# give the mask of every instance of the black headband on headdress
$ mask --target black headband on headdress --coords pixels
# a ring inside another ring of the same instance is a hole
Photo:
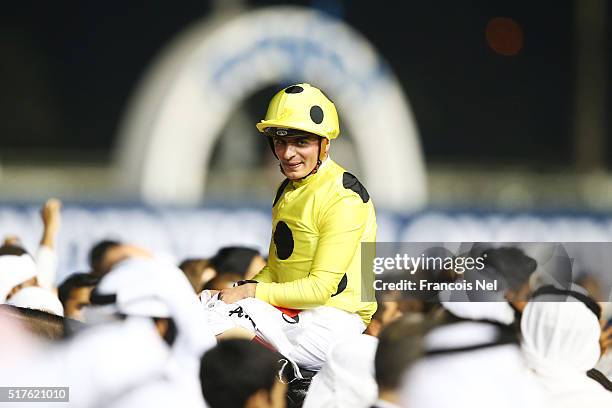
[[[116,294],[100,294],[98,291],[96,286],[92,291],[90,295],[90,304],[96,306],[103,306],[116,303],[117,299]]]
[[[571,297],[583,303],[590,311],[594,313],[598,320],[602,319],[601,318],[601,308],[597,302],[590,297],[579,292],[571,290],[557,288],[551,285],[547,285],[539,288],[532,294],[531,299],[544,295],[559,295],[567,297]]]
[[[441,348],[430,349],[425,352],[426,357],[455,354],[469,352],[501,346],[512,345],[519,345],[519,340],[518,335],[514,327],[497,321],[486,319],[468,319],[459,317],[446,309],[446,312],[450,319],[450,324],[454,324],[468,322],[477,323],[494,327],[496,330],[496,336],[493,340],[489,341],[462,346]]]

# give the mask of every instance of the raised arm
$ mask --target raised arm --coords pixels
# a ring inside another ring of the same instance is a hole
[[[43,224],[43,232],[36,258],[38,269],[37,279],[40,286],[50,290],[53,289],[57,271],[57,266],[56,239],[61,223],[61,210],[62,204],[60,200],[53,198],[47,201],[43,206],[41,210],[41,216]]]

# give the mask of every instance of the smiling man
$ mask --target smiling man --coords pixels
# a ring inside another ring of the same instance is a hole
[[[337,111],[333,103],[318,89],[308,84],[297,84],[282,90],[271,99],[265,119],[257,124],[258,130],[266,136],[274,154],[278,158],[281,172],[286,176],[278,190],[272,206],[273,226],[268,263],[253,280],[236,287],[223,290],[220,295],[224,302],[231,303],[251,296],[283,309],[283,319],[299,327],[299,335],[291,336],[299,340],[292,357],[299,364],[315,370],[321,367],[330,345],[346,336],[362,333],[376,309],[376,302],[364,301],[363,290],[361,274],[373,272],[361,269],[361,242],[375,242],[376,220],[373,203],[367,191],[357,179],[329,158],[330,141],[340,134]]]

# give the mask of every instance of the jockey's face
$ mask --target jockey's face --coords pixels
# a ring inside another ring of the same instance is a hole
[[[292,180],[298,180],[307,176],[315,167],[319,157],[320,137],[313,135],[303,135],[290,137],[273,136],[274,150],[280,162],[281,167],[286,177]]]

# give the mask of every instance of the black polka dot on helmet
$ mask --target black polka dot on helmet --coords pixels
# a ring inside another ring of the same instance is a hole
[[[304,89],[300,86],[296,85],[294,85],[285,89],[285,93],[291,94],[295,94],[303,92]]]
[[[321,124],[323,122],[324,116],[323,110],[322,110],[320,106],[316,105],[315,105],[311,107],[310,112],[310,117],[313,122],[317,124]]]

